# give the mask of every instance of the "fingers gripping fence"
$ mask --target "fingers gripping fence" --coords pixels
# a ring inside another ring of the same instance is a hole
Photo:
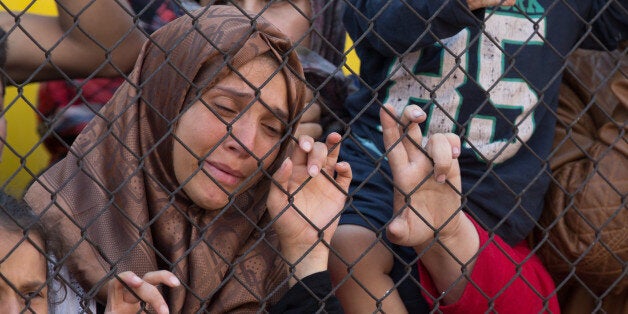
[[[124,271],[132,271],[157,288],[171,312],[296,311],[333,312],[336,297],[346,312],[374,312],[502,312],[625,312],[628,284],[627,138],[628,76],[626,33],[628,10],[625,1],[518,0],[512,3],[498,1],[485,8],[472,1],[298,1],[134,1],[50,1],[58,16],[36,17],[37,2],[27,0],[19,9],[1,2],[0,75],[5,86],[0,114],[0,146],[4,146],[0,168],[1,201],[0,308],[39,312],[44,304],[50,312],[98,312],[117,300],[107,294],[117,282],[130,299],[141,299],[134,311],[154,311],[156,306],[126,279]],[[157,270],[171,271],[181,283],[177,288],[160,281]],[[26,284],[18,270],[26,267],[39,276]],[[289,37],[293,46],[282,41],[278,32],[267,28],[266,19]],[[268,51],[259,55],[244,48],[252,46]],[[351,165],[351,185],[345,167],[335,159]],[[224,12],[213,9],[221,4],[235,9]]]

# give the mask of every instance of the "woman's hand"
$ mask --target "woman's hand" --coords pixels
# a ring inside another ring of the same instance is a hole
[[[140,301],[134,296],[136,295],[149,307],[161,314],[169,314],[169,309],[163,297],[155,285],[161,284],[165,284],[170,287],[178,287],[180,283],[176,276],[168,271],[162,270],[146,273],[142,279],[130,271],[121,273],[117,276],[120,280],[114,278],[109,282],[107,302],[105,313],[117,314],[126,313],[137,313],[141,310],[140,305]],[[135,294],[131,293],[120,281],[121,279]]]
[[[309,136],[301,136],[297,147],[293,150],[292,157],[285,160],[282,165],[273,176],[274,182],[271,187],[267,203],[270,215],[275,219],[274,227],[279,237],[283,255],[289,263],[294,265],[296,275],[301,278],[327,268],[328,246],[338,224],[339,215],[345,204],[347,191],[352,178],[351,168],[347,162],[337,162],[340,146],[341,135],[332,132],[327,138],[326,143],[316,142]]]

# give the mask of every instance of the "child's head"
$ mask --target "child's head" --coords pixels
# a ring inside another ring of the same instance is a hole
[[[47,265],[45,254],[45,237],[43,228],[38,219],[27,205],[0,191],[0,251],[0,313],[19,313],[24,310],[28,312],[47,313],[48,305]]]

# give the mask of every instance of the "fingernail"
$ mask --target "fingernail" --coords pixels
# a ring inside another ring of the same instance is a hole
[[[290,159],[290,157],[286,157],[288,158],[285,158],[280,167],[283,167],[287,164]]]
[[[458,147],[454,147],[453,146],[452,151],[454,157],[458,157],[460,153],[460,149]]]
[[[421,110],[419,109],[413,109],[411,112],[412,117],[414,118],[418,118],[426,114]]]
[[[142,281],[142,279],[136,275],[134,275],[129,279],[131,280],[133,284],[140,284]]]
[[[307,151],[309,151],[311,148],[311,143],[306,141],[306,143],[305,141],[302,145],[302,148]]]
[[[179,286],[180,284],[180,282],[177,277],[171,277],[170,280],[171,284],[176,285],[174,286]]]
[[[312,165],[308,170],[308,172],[311,177],[315,177],[318,173],[319,172],[319,168],[315,165]]]
[[[166,306],[165,304],[161,306],[160,309],[160,313],[169,313],[169,309],[167,305]]]
[[[446,181],[446,175],[444,174],[440,175],[439,175],[436,180],[438,181],[436,182],[443,183]]]

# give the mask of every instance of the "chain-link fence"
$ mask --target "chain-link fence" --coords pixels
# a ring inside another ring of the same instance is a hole
[[[24,197],[34,212],[4,195],[1,204],[0,300],[3,311],[97,312],[112,304],[134,303],[131,295],[116,298],[110,291],[136,287],[123,271],[132,271],[156,286],[172,312],[297,312],[338,311],[340,304],[347,312],[531,312],[616,313],[628,312],[628,244],[626,198],[628,187],[628,64],[627,55],[628,4],[624,1],[519,0],[515,2],[413,1],[288,0],[284,1],[53,0],[1,4],[0,71],[6,90],[0,118],[0,148],[4,143],[0,188],[19,199]],[[179,288],[165,282],[155,270],[169,270],[179,279]],[[156,304],[146,299],[130,311],[152,310]],[[299,142],[306,134],[324,144]],[[345,163],[334,165],[338,159],[351,165],[351,185]]]

